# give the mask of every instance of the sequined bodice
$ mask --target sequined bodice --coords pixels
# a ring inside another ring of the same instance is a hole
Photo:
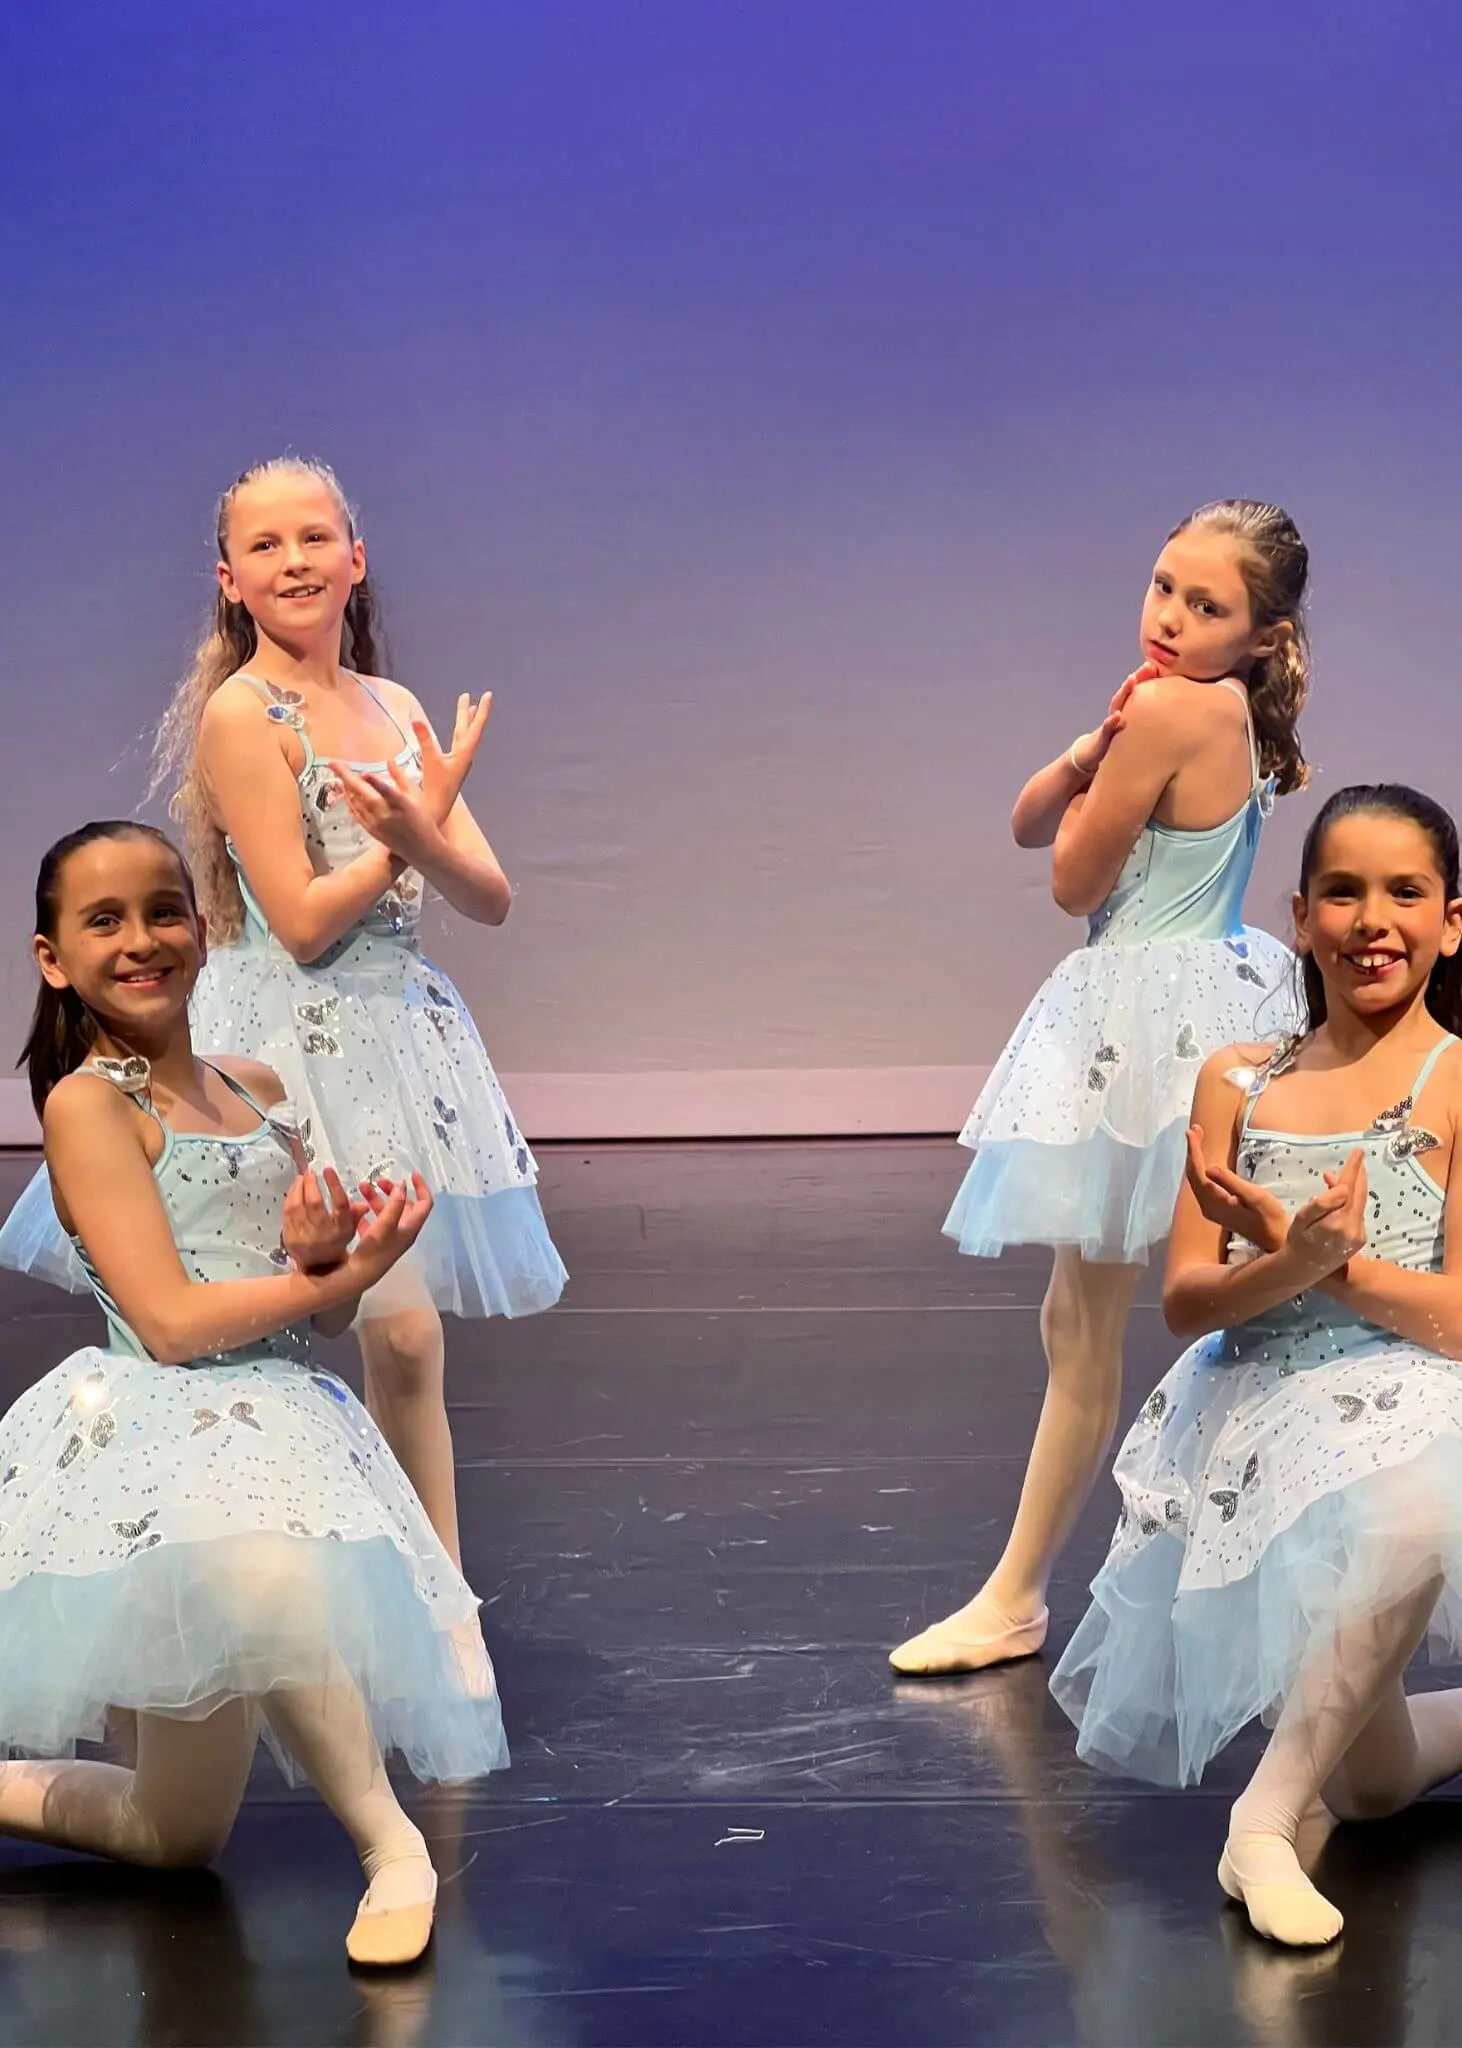
[[[268,718],[298,733],[306,759],[297,779],[305,843],[316,874],[339,870],[377,844],[349,810],[341,780],[328,763],[317,758],[308,729],[302,695],[250,676],[243,677],[264,699]],[[393,940],[415,948],[419,938],[423,889],[421,875],[409,869],[366,917],[316,964],[327,965],[362,935]],[[271,943],[267,919],[252,893],[231,839],[226,844],[237,873],[247,915],[242,943]],[[421,760],[414,745],[407,743],[395,757],[395,764],[411,781],[421,782]],[[380,761],[350,763],[358,772],[385,774],[391,763]],[[393,715],[377,694],[362,681],[362,686],[389,718]]]
[[[1250,728],[1251,792],[1244,806],[1225,822],[1203,831],[1186,831],[1149,821],[1140,832],[1109,896],[1089,921],[1088,945],[1128,945],[1157,940],[1219,940],[1237,938],[1242,931],[1242,905],[1256,856],[1264,819],[1272,805],[1272,784],[1262,781],[1251,723]],[[1222,683],[1212,687],[1230,689],[1248,701],[1238,684]]]
[[[276,1275],[290,1266],[279,1235],[285,1198],[308,1151],[309,1128],[299,1128],[286,1104],[264,1113],[256,1129],[236,1139],[173,1131],[157,1117],[146,1094],[146,1062],[96,1061],[84,1069],[128,1093],[160,1125],[164,1146],[153,1170],[183,1268],[194,1281],[211,1282]],[[137,1358],[150,1355],[122,1316],[79,1240],[72,1242],[107,1321],[109,1348]],[[268,1355],[304,1362],[310,1357],[309,1331],[305,1325],[252,1341],[246,1356]],[[222,1077],[252,1107],[257,1107],[229,1075]],[[215,1358],[228,1363],[230,1354],[218,1353]]]
[[[1248,1121],[1265,1086],[1293,1057],[1293,1046],[1281,1046],[1266,1067],[1253,1072],[1237,1159],[1237,1172],[1274,1193],[1291,1214],[1325,1188],[1324,1174],[1339,1172],[1353,1151],[1363,1151],[1368,1187],[1365,1256],[1416,1271],[1441,1271],[1444,1245],[1444,1189],[1420,1162],[1423,1155],[1438,1148],[1439,1139],[1414,1120],[1414,1108],[1441,1053],[1454,1041],[1448,1037],[1432,1050],[1408,1096],[1378,1117],[1367,1131],[1316,1136],[1252,1127]],[[1320,1291],[1313,1289],[1216,1338],[1216,1362],[1227,1364],[1274,1364],[1284,1372],[1403,1342]]]

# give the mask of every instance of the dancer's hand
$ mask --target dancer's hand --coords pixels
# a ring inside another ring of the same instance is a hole
[[[438,824],[444,824],[454,806],[472,766],[479,743],[485,733],[492,702],[492,692],[486,692],[475,705],[468,694],[459,695],[450,749],[444,754],[429,723],[423,719],[412,720],[412,728],[421,757],[423,794]]]
[[[418,867],[430,860],[441,842],[440,824],[423,788],[407,777],[399,762],[391,761],[385,771],[361,772],[340,761],[329,764],[341,783],[351,813],[367,832],[409,867]]]
[[[1282,1250],[1290,1227],[1290,1215],[1275,1195],[1223,1165],[1208,1165],[1203,1130],[1195,1124],[1187,1129],[1187,1182],[1204,1217],[1235,1237],[1243,1239],[1265,1254]]]
[[[424,1226],[433,1206],[431,1194],[421,1176],[413,1173],[408,1181],[393,1182],[385,1179],[360,1185],[367,1212],[360,1223],[357,1245],[349,1255],[348,1264],[359,1274],[362,1290],[374,1284],[409,1250]]]
[[[369,1208],[363,1199],[352,1201],[333,1167],[327,1167],[321,1177],[309,1170],[296,1179],[285,1198],[281,1240],[295,1267],[301,1272],[316,1273],[332,1269],[344,1259]]]
[[[1157,679],[1161,672],[1155,663],[1145,662],[1128,676],[1113,696],[1107,714],[1098,728],[1078,738],[1071,751],[1071,758],[1082,774],[1094,776],[1117,734],[1123,729],[1125,707],[1133,692],[1144,683]]]
[[[1339,1174],[1325,1174],[1326,1192],[1309,1200],[1294,1216],[1288,1228],[1285,1250],[1294,1263],[1304,1286],[1337,1274],[1366,1245],[1365,1206],[1368,1186],[1363,1153],[1358,1149],[1352,1152]]]

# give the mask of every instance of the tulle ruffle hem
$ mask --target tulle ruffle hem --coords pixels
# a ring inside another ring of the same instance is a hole
[[[1077,1754],[1103,1769],[1168,1785],[1196,1783],[1210,1759],[1255,1718],[1270,1722],[1298,1684],[1320,1712],[1327,1686],[1342,1684],[1347,1644],[1364,1650],[1371,1620],[1431,1582],[1440,1588],[1427,1637],[1431,1656],[1448,1663],[1462,1657],[1462,1365],[1383,1339],[1367,1354],[1307,1367],[1220,1365],[1212,1338],[1188,1352],[1151,1396],[1116,1460],[1123,1510],[1108,1558],[1092,1585],[1092,1602],[1052,1676],[1052,1693],[1078,1729]]]
[[[960,1138],[977,1153],[944,1228],[964,1252],[991,1257],[1013,1244],[1077,1245],[1093,1260],[1139,1263],[1168,1233],[1185,1160],[1183,1136],[1202,1060],[1229,1042],[1267,1041],[1285,1034],[1294,1024],[1293,956],[1263,930],[1247,929],[1230,940],[1157,940],[1136,944],[1090,945],[1063,960],[1033,999],[986,1084]]]
[[[383,1749],[397,1751],[424,1780],[472,1779],[507,1762],[491,1664],[458,1651],[472,1632],[477,1603],[367,1413],[335,1376],[276,1358],[175,1367],[88,1346],[45,1376],[0,1420],[0,1743],[35,1754],[65,1754],[77,1741],[99,1739],[108,1705],[199,1718],[228,1700],[350,1678],[361,1688]]]
[[[451,982],[409,943],[363,929],[315,965],[301,965],[276,941],[252,937],[212,953],[194,992],[194,1038],[200,1052],[231,1052],[260,1060],[275,1069],[302,1118],[305,1143],[320,1165],[332,1163],[348,1181],[419,1171],[433,1192],[437,1207],[408,1262],[361,1303],[365,1318],[429,1300],[441,1311],[468,1316],[527,1315],[556,1302],[568,1277],[550,1238],[536,1192],[536,1163],[516,1124],[470,1015]]]

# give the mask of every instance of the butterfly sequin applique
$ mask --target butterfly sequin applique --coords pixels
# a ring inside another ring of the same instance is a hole
[[[98,1057],[89,1063],[93,1069],[130,1097],[139,1100],[150,1093],[150,1064],[145,1058],[135,1055],[124,1059]]]
[[[1301,1042],[1300,1035],[1288,1035],[1277,1042],[1266,1059],[1257,1065],[1242,1065],[1228,1070],[1224,1078],[1247,1095],[1257,1094],[1264,1085],[1289,1070],[1294,1064]]]
[[[1338,1393],[1331,1396],[1343,1424],[1351,1424],[1361,1419],[1370,1404],[1381,1414],[1394,1413],[1398,1407],[1402,1388],[1402,1382],[1394,1382],[1378,1391],[1369,1403],[1366,1397],[1347,1393]]]
[[[285,725],[296,731],[303,731],[305,724],[303,707],[305,700],[301,692],[286,690],[266,680],[265,685],[270,701],[265,708],[266,716],[272,723]]]
[[[1087,1073],[1087,1088],[1093,1092],[1103,1092],[1108,1084],[1108,1072],[1119,1064],[1121,1056],[1117,1048],[1109,1044],[1103,1044],[1097,1049]]]
[[[1221,1520],[1226,1525],[1235,1519],[1241,1498],[1254,1490],[1258,1483],[1260,1468],[1259,1454],[1255,1452],[1251,1454],[1245,1465],[1238,1488],[1224,1488],[1209,1492],[1209,1501],[1219,1508]]]
[[[295,1004],[295,1014],[303,1024],[309,1027],[303,1038],[303,1050],[306,1055],[342,1057],[341,1048],[336,1032],[340,1007],[339,995],[332,995],[320,1001]]]

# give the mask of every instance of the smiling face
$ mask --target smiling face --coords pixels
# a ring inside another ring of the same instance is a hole
[[[1199,526],[1185,528],[1167,543],[1157,561],[1141,614],[1140,639],[1143,659],[1154,663],[1160,673],[1209,682],[1228,677],[1245,678],[1254,661],[1274,651],[1285,627],[1255,628],[1251,598],[1242,570],[1241,544],[1228,534]]]
[[[1449,900],[1431,836],[1411,818],[1370,810],[1340,817],[1327,827],[1316,851],[1306,892],[1293,900],[1298,949],[1312,958],[1323,982],[1330,1016],[1341,1009],[1378,1022],[1422,1002],[1437,958],[1456,954],[1462,943],[1462,899]]]
[[[54,989],[71,988],[108,1033],[126,1044],[161,1041],[186,1015],[187,1003],[206,954],[204,935],[184,868],[174,850],[148,833],[93,839],[69,854],[57,875],[51,932],[36,935],[32,945],[43,979]]]
[[[309,471],[284,468],[266,471],[233,491],[226,510],[225,555],[216,568],[224,598],[247,609],[261,635],[292,649],[320,642],[338,644],[342,619],[352,591],[367,573],[364,543],[352,536],[347,513],[326,482]]]

